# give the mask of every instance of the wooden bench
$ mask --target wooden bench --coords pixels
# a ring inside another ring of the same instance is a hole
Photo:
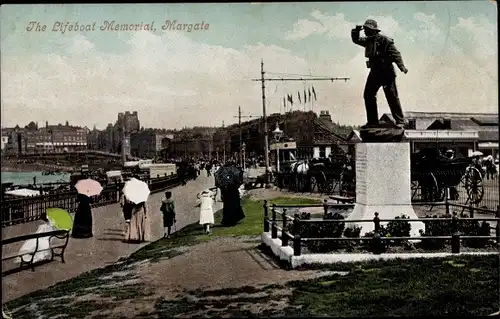
[[[345,204],[346,203],[353,203],[355,202],[355,198],[353,197],[349,197],[336,195],[332,195],[328,197],[331,198],[329,199],[336,200],[338,204],[339,203]]]
[[[2,247],[13,243],[22,242],[32,239],[36,239],[35,251],[32,253],[22,253],[16,252],[11,254],[3,255],[2,253],[2,261],[10,260],[16,258],[21,258],[20,266],[21,268],[27,265],[34,271],[34,267],[37,263],[34,263],[34,258],[36,254],[41,251],[51,250],[51,261],[56,257],[60,257],[63,263],[65,263],[64,257],[64,253],[68,243],[70,234],[69,230],[57,230],[48,232],[37,233],[14,237],[2,240]],[[39,243],[39,239],[44,237],[49,237],[50,246],[48,249],[38,250]],[[53,237],[64,241],[61,242],[52,243]],[[23,260],[27,257],[30,258],[28,261]],[[21,256],[26,256],[22,259]]]

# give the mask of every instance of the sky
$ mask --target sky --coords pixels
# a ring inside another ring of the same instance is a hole
[[[396,67],[398,91],[404,111],[477,112],[498,113],[498,67],[497,10],[495,1],[382,2],[175,4],[95,4],[5,5],[0,6],[1,40],[1,122],[3,127],[27,124],[31,121],[55,124],[67,121],[74,125],[102,128],[116,121],[118,112],[138,111],[141,126],[170,129],[197,126],[218,126],[237,122],[239,105],[243,116],[262,116],[261,82],[251,80],[260,78],[260,63],[263,59],[266,78],[335,77],[348,77],[349,81],[266,81],[266,100],[267,114],[283,112],[283,97],[291,93],[295,102],[293,109],[328,110],[336,123],[360,125],[366,121],[363,93],[367,73],[363,48],[352,43],[349,30],[369,18],[376,19],[383,34],[393,38],[409,72],[403,75]],[[115,24],[148,24],[153,30],[114,31],[100,28],[113,20]],[[313,87],[317,94],[317,100],[306,105],[297,103],[297,93]],[[167,20],[202,26],[196,30],[162,30]],[[379,114],[390,112],[381,89],[378,94]],[[83,30],[62,30],[57,24],[85,26]],[[39,31],[30,28],[31,21],[39,23]]]

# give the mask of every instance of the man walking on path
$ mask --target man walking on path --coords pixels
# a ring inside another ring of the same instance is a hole
[[[378,115],[376,95],[381,86],[382,86],[393,117],[398,127],[404,128],[404,117],[400,102],[396,85],[396,74],[392,62],[396,63],[401,72],[406,74],[408,71],[403,62],[400,52],[396,49],[393,39],[380,34],[376,20],[368,19],[363,26],[357,25],[351,32],[351,37],[353,42],[365,48],[365,57],[368,58],[367,65],[370,70],[367,80],[364,92],[364,98],[367,117],[367,123],[364,127],[376,127],[378,124]],[[366,37],[360,37],[360,31],[364,29]]]

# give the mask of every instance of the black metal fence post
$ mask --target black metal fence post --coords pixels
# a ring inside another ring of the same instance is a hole
[[[474,218],[474,209],[472,203],[470,203],[469,206],[469,214],[470,216],[468,217],[473,218]]]
[[[496,231],[496,237],[497,247],[499,247],[500,249],[500,221],[497,220]],[[495,213],[496,218],[500,218],[500,205],[497,206],[496,215]]]
[[[282,219],[283,217],[282,230],[281,234],[282,246],[284,247],[288,246],[289,238],[287,232],[287,220],[286,209],[283,209]]]
[[[294,256],[300,256],[301,254],[301,245],[300,226],[300,222],[298,218],[296,217],[293,222],[293,235],[294,233],[293,244]]]
[[[267,200],[264,200],[264,232],[269,232],[269,223],[268,216],[269,218],[268,211],[268,204]]]
[[[380,221],[379,214],[380,213],[376,212],[374,214],[375,216],[373,220],[374,224],[374,234],[372,240],[372,249],[374,254],[381,254],[383,251],[383,245],[385,244],[382,240],[380,233]]]
[[[324,213],[324,219],[327,216],[328,212],[328,208],[327,199],[324,199],[323,205]]]
[[[450,207],[449,200],[450,194],[450,190],[447,186],[445,189],[445,211],[447,215],[450,214]]]
[[[272,217],[271,234],[272,238],[275,239],[279,236],[277,236],[276,219],[276,206],[277,205],[273,204],[272,209]]]
[[[460,253],[460,234],[457,232],[452,235],[451,245],[452,249],[452,253],[456,254]]]
[[[459,228],[458,221],[458,217],[456,212],[454,212],[452,216],[452,230],[453,232],[457,232]]]
[[[374,213],[375,216],[373,220],[374,224],[374,232],[377,233],[380,231],[380,222],[379,213],[377,212]]]

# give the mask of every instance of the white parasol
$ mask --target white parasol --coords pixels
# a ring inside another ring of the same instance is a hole
[[[149,196],[150,192],[148,184],[135,178],[133,178],[126,182],[123,189],[123,193],[125,197],[133,203],[138,204],[142,202],[146,202]]]

